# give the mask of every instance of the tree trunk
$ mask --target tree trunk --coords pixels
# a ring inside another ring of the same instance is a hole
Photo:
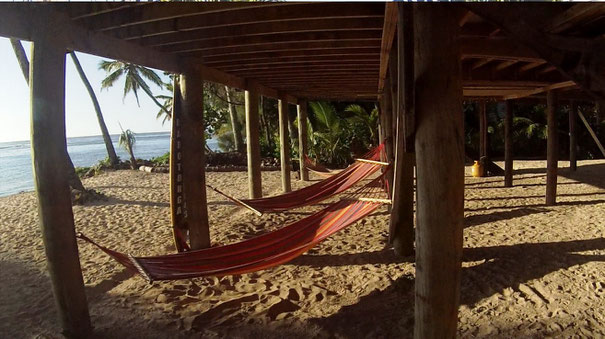
[[[299,143],[298,142],[298,132],[294,123],[296,119],[297,114],[296,109],[292,105],[288,105],[288,127],[289,133],[291,140],[291,145],[296,145],[294,146],[298,148]]]
[[[119,163],[113,144],[102,114],[99,102],[89,81],[86,76],[82,67],[74,51],[69,53],[75,66],[78,73],[88,92],[94,107],[102,134],[108,155],[111,164],[115,166]]]
[[[297,106],[298,112],[299,134],[299,155],[300,175],[300,179],[304,181],[309,181],[309,172],[304,162],[305,157],[308,153],[308,136],[307,125],[308,121],[307,116],[307,109],[308,105],[306,100],[301,100]]]
[[[264,130],[265,139],[266,143],[270,149],[274,148],[272,140],[270,131],[270,127],[266,115],[265,104],[265,100],[263,96],[259,96],[261,111],[262,111],[260,115],[261,119],[261,123],[263,124]]]
[[[138,169],[137,168],[137,161],[134,155],[133,150],[133,145],[129,143],[128,146],[128,151],[130,156],[131,168],[134,170]]]
[[[36,192],[38,200],[38,211],[41,231],[46,253],[49,274],[52,285],[53,293],[63,333],[68,337],[88,338],[92,330],[87,303],[75,235],[75,228],[67,173],[64,165],[67,161],[67,147],[65,133],[65,48],[51,41],[60,35],[45,31],[39,34],[47,34],[43,37],[37,37],[32,48],[31,87],[31,131],[32,161]],[[64,159],[62,163],[56,159]]]
[[[228,102],[228,106],[232,128],[232,131],[234,139],[234,143],[236,151],[240,153],[244,153],[244,144],[242,135],[241,130],[241,126],[237,112],[236,106],[232,102],[233,98],[233,94],[231,89],[227,86],[225,86],[226,97]]]
[[[462,106],[462,79],[459,59],[458,24],[456,17],[451,14],[451,6],[443,4],[433,4],[432,6],[414,5],[414,15],[416,93],[415,98],[416,121],[417,203],[416,256],[415,311],[415,338],[456,338],[460,287],[462,246],[463,240],[462,234],[464,211],[464,132],[463,119],[460,110]]]
[[[19,64],[24,76],[24,78],[28,86],[30,85],[29,77],[29,73],[30,65],[20,40],[10,39],[12,45]],[[64,154],[66,174],[67,174],[69,184],[71,188],[82,191],[86,191],[78,175],[76,174],[74,165],[66,149]]]

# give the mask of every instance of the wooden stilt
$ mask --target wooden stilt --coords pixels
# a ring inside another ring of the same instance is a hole
[[[64,159],[67,152],[65,124],[65,47],[54,39],[60,39],[61,34],[55,33],[56,27],[49,26],[37,33],[41,36],[35,38],[32,48],[32,61],[30,69],[31,119],[31,132],[32,160],[40,223],[47,259],[49,275],[52,283],[53,293],[63,332],[68,337],[88,337],[91,332],[91,326],[75,235],[75,229],[68,178],[64,162],[56,159]]]
[[[393,147],[394,143],[393,130],[393,114],[391,81],[388,75],[385,81],[385,88],[384,93],[380,102],[383,116],[384,124],[385,151],[386,157],[385,161],[391,163],[394,161],[394,156]],[[389,171],[385,176],[389,187],[392,191],[393,185],[393,171],[392,167],[387,171]]]
[[[286,98],[280,98],[278,101],[279,125],[280,147],[280,156],[282,180],[282,186],[283,192],[291,192],[290,164],[290,140],[288,130],[288,104]]]
[[[246,128],[248,172],[249,192],[250,199],[262,197],[261,157],[260,150],[260,128],[259,105],[259,99],[258,90],[252,85],[245,93]]]
[[[488,134],[487,130],[488,128],[486,110],[486,100],[481,100],[478,104],[479,110],[480,132],[480,158],[488,157]]]
[[[170,199],[171,219],[173,230],[173,237],[176,249],[179,253],[185,250],[180,236],[184,234],[186,229],[183,185],[182,146],[181,132],[182,116],[182,106],[181,91],[178,79],[175,79],[173,87],[173,93],[171,141],[170,146],[170,162],[169,166],[170,178]]]
[[[513,125],[513,104],[511,100],[507,100],[505,103],[506,107],[506,112],[504,124],[505,130],[504,134],[505,142],[505,166],[504,187],[513,187],[513,135],[512,131]]]
[[[415,88],[416,134],[417,198],[416,258],[415,338],[454,338],[456,334],[460,286],[464,193],[464,164],[463,121],[460,109],[462,102],[462,90],[458,40],[458,27],[456,17],[451,15],[451,8],[443,4],[437,4],[430,6],[414,5],[414,35],[419,38],[415,40],[416,84]],[[435,93],[440,93],[437,101]]]
[[[205,185],[205,166],[203,112],[203,81],[199,72],[192,70],[180,76],[180,84],[183,112],[181,132],[182,130],[183,180],[184,195],[186,202],[186,219],[189,232],[191,249],[202,249],[210,246],[209,226]]]
[[[395,148],[394,179],[392,200],[393,202],[390,223],[390,231],[389,238],[393,245],[395,252],[402,256],[412,255],[414,250],[414,174],[415,154],[406,149],[413,150],[414,131],[412,130],[414,115],[414,77],[413,23],[411,12],[411,7],[400,3],[398,13],[397,47],[398,51],[397,66],[398,84],[396,113],[397,119],[397,130]]]
[[[555,205],[556,203],[558,154],[557,143],[557,139],[556,100],[556,95],[554,91],[547,91],[547,129],[548,133],[547,146],[547,171],[546,194],[546,205]]]
[[[304,157],[308,154],[308,150],[307,111],[307,100],[300,100],[297,106],[298,112],[298,117],[299,145],[299,149],[300,179],[303,181],[309,181],[309,172],[304,162]]]
[[[577,138],[576,125],[577,119],[578,105],[576,102],[572,102],[571,107],[569,114],[569,137],[570,147],[569,151],[570,171],[577,171]]]

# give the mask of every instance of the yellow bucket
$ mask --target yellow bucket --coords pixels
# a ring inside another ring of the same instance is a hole
[[[474,161],[474,165],[472,167],[472,176],[475,177],[483,177],[484,175],[484,168],[482,164],[478,161]]]

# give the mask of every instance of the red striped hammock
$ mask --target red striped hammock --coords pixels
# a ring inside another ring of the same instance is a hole
[[[321,181],[301,189],[276,196],[254,199],[238,199],[230,196],[211,186],[209,187],[233,202],[239,205],[250,209],[259,215],[266,212],[277,212],[310,205],[317,203],[335,195],[344,192],[362,180],[368,177],[380,169],[384,164],[359,161],[356,162],[341,172]],[[379,161],[384,148],[384,144],[381,144],[366,154],[363,159],[373,161]]]
[[[287,262],[299,256],[323,240],[366,216],[374,211],[381,205],[382,201],[362,201],[354,199],[345,199],[334,203],[328,207],[314,214],[275,231],[233,244],[174,254],[150,257],[133,257],[126,254],[111,250],[96,243],[82,234],[78,234],[78,237],[96,246],[126,267],[143,276],[150,282],[164,280],[186,279],[205,276],[222,276],[248,273],[273,267]],[[355,194],[358,196],[371,187],[375,187],[381,177],[378,177]]]
[[[306,155],[304,155],[303,158],[304,166],[310,171],[314,173],[327,178],[332,176],[341,172],[343,170],[332,170],[318,163],[313,161]]]

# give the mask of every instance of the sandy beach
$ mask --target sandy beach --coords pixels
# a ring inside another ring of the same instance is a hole
[[[305,255],[285,265],[256,273],[218,278],[205,278],[149,284],[139,276],[135,276],[93,246],[79,241],[80,257],[93,325],[98,337],[152,337],[156,338],[231,337],[317,337],[321,338],[408,337],[413,335],[414,265],[409,258],[398,258],[386,245],[388,214],[385,206],[375,213],[317,246]],[[503,177],[472,178],[466,167],[464,251],[458,333],[462,337],[486,337],[605,336],[605,160],[579,161],[577,174],[567,171],[568,162],[559,162],[558,205],[550,207],[544,205],[546,161],[515,161],[514,188],[503,188]],[[0,338],[61,338],[46,268],[44,249],[38,225],[35,194],[30,192],[0,198]],[[168,175],[135,171],[110,172],[85,180],[84,184],[105,194],[109,200],[73,207],[77,230],[113,249],[135,255],[155,255],[173,252],[169,212]],[[209,189],[208,198],[212,243],[228,244],[276,229],[322,208],[325,204],[283,213],[258,216],[234,206]],[[207,182],[234,196],[247,197],[247,177],[245,172],[207,173]],[[280,193],[280,172],[263,172],[264,195]],[[295,180],[293,173],[293,190],[308,184]]]

